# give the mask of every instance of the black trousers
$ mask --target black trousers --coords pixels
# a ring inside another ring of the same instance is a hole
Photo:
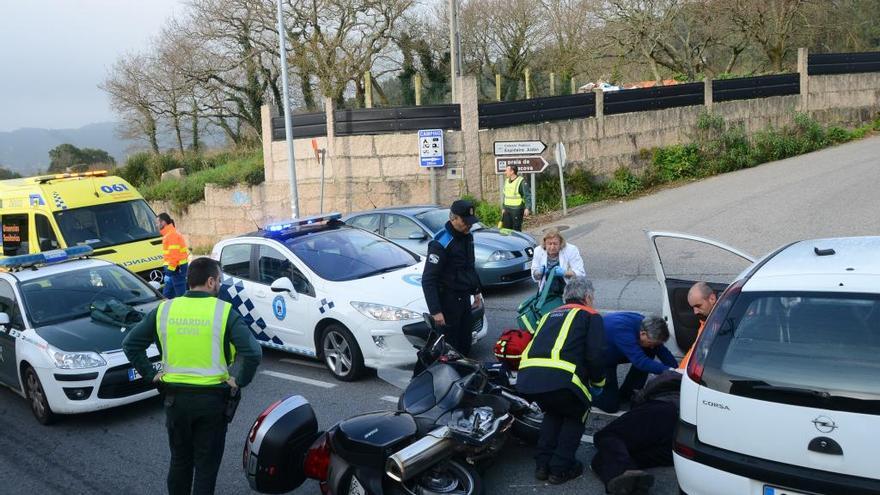
[[[439,329],[442,334],[446,336],[447,342],[460,353],[465,356],[469,355],[473,339],[472,335],[473,327],[470,294],[444,291],[440,295],[441,308],[445,319],[446,325]]]
[[[214,493],[217,476],[224,450],[227,427],[225,412],[227,392],[224,388],[204,392],[176,391],[166,391],[165,398],[166,424],[171,454],[171,461],[167,481],[169,495],[209,495]]]
[[[502,228],[511,229],[518,231],[522,231],[522,226],[525,206],[520,208],[504,207],[502,213]]]
[[[622,384],[618,386],[617,366],[606,368],[606,381],[602,394],[593,399],[593,405],[606,412],[613,413],[619,410],[621,403],[630,401],[635,391],[644,387],[648,377],[649,373],[644,371],[639,370],[633,366],[629,370]]]
[[[594,442],[597,452],[591,462],[592,469],[605,484],[627,470],[673,465],[672,453],[675,428],[679,411],[678,404],[671,402],[652,400],[638,406],[627,412],[594,435]]]
[[[572,468],[575,464],[576,460],[575,454],[581,442],[589,409],[571,390],[561,389],[550,392],[530,395],[531,399],[540,405],[544,415],[538,442],[538,452],[535,458],[537,466],[548,466],[551,473],[560,475]]]

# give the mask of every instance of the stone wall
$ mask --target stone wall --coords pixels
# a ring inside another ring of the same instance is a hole
[[[445,132],[446,169],[437,171],[438,203],[447,204],[466,193],[489,200],[499,198],[499,180],[494,171],[493,141],[506,140],[541,140],[549,145],[543,156],[552,163],[555,143],[565,142],[569,167],[591,169],[596,175],[607,176],[620,167],[639,168],[647,163],[640,157],[652,148],[689,142],[697,120],[703,112],[710,111],[733,123],[743,123],[747,132],[751,134],[767,127],[789,125],[798,111],[806,111],[822,122],[852,125],[877,118],[880,111],[880,73],[853,74],[805,77],[805,64],[801,64],[801,95],[785,96],[715,103],[707,92],[705,105],[606,116],[602,114],[602,93],[597,94],[597,116],[585,119],[537,124],[490,130],[478,130],[476,83],[472,78],[462,78],[458,96],[462,104],[462,130]],[[318,146],[326,149],[323,211],[349,212],[394,205],[431,203],[430,171],[419,168],[417,132],[360,136],[328,136],[317,138]],[[186,213],[178,216],[178,228],[189,235],[192,246],[211,245],[219,239],[252,230],[258,225],[291,217],[286,141],[271,141],[271,118],[268,107],[263,108],[265,183],[253,187],[226,189],[207,186],[205,201],[191,206]],[[294,142],[300,216],[316,214],[320,209],[320,164],[311,147],[311,139],[299,139]],[[448,177],[450,167],[459,173],[453,178]],[[327,100],[324,104],[333,116],[332,104]],[[153,204],[157,211],[166,209],[167,205]]]

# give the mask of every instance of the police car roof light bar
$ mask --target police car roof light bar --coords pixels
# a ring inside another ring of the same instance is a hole
[[[98,171],[93,171],[78,173],[68,173],[49,175],[34,177],[35,181],[41,184],[54,180],[71,178],[90,177],[101,177],[106,176],[108,172],[105,170],[100,170]]]
[[[264,227],[264,230],[270,232],[280,232],[291,228],[321,223],[327,223],[340,220],[342,216],[341,213],[335,212],[331,213],[311,216],[297,219],[292,219],[270,224]]]
[[[47,251],[39,253],[25,255],[11,256],[0,259],[0,269],[14,270],[55,263],[90,256],[94,250],[88,246],[75,246],[70,248]]]

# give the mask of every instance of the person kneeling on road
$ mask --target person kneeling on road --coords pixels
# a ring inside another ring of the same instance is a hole
[[[601,316],[592,308],[594,293],[593,284],[583,277],[576,277],[569,281],[564,290],[564,304],[543,317],[532,340],[523,353],[516,385],[518,390],[540,405],[544,413],[538,444],[535,478],[559,485],[583,474],[583,464],[576,460],[575,454],[580,444],[593,397],[600,394],[605,381],[602,358],[605,335]]]
[[[261,349],[251,330],[230,304],[216,298],[221,284],[221,270],[218,262],[209,258],[198,258],[192,262],[187,275],[188,291],[181,297],[162,302],[128,333],[123,342],[124,354],[145,380],[157,383],[164,400],[171,459],[167,482],[168,491],[170,495],[213,494],[224,449],[227,424],[232,418],[239,395],[239,388],[248,385],[254,376],[262,356]],[[156,374],[146,354],[147,347],[156,343],[161,353],[162,372]],[[235,376],[230,376],[229,368],[237,353],[243,361]]]
[[[669,339],[669,331],[665,320],[656,316],[645,316],[632,312],[615,312],[606,314],[603,318],[605,334],[607,344],[604,355],[604,363],[607,380],[602,397],[597,398],[593,405],[611,414],[619,410],[621,403],[629,401],[635,390],[643,387],[649,374],[660,374],[667,370],[678,366],[678,362],[664,344]],[[633,363],[622,384],[618,388],[617,366],[626,363]]]

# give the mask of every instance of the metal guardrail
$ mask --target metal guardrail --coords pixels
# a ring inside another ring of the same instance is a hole
[[[547,97],[508,102],[485,103],[478,106],[479,128],[499,128],[522,124],[590,117],[595,116],[595,95],[591,93]]]
[[[713,102],[718,102],[769,97],[773,96],[796,95],[800,93],[800,75],[796,73],[717,80],[712,81]]]
[[[856,52],[848,53],[808,54],[808,75],[829,75],[851,73],[880,72],[880,52]]]
[[[326,119],[324,111],[311,113],[294,114],[292,119],[293,121],[293,138],[302,138],[322,136],[326,136]],[[272,141],[278,141],[285,140],[285,135],[284,116],[272,117]]]
[[[606,115],[635,112],[664,109],[685,106],[700,105],[704,104],[704,83],[687,83],[676,85],[624,90],[604,93],[604,114]]]

